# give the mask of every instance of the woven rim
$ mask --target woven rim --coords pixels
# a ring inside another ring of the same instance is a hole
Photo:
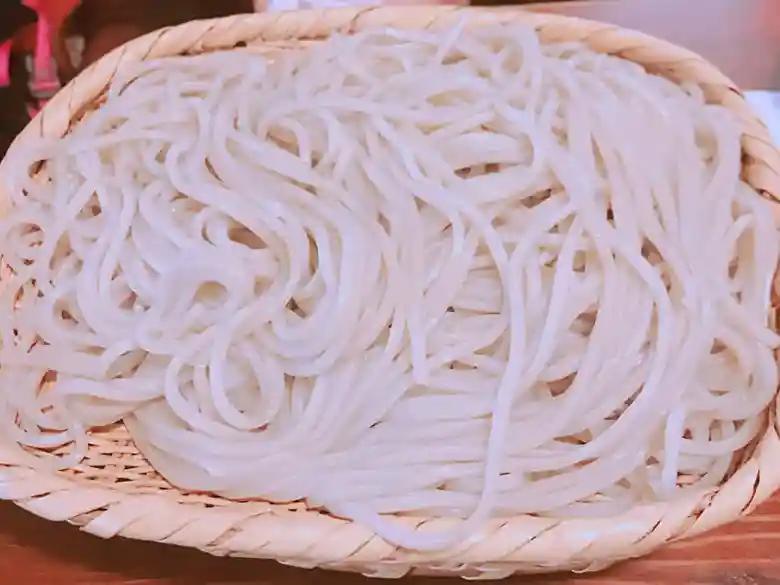
[[[69,522],[101,537],[121,536],[193,547],[215,554],[275,559],[289,565],[357,571],[372,576],[397,577],[410,573],[458,575],[473,578],[503,578],[515,572],[536,572],[562,569],[595,571],[621,559],[643,555],[670,540],[691,536],[740,517],[767,498],[780,484],[780,433],[774,406],[765,435],[758,440],[752,456],[719,488],[688,494],[670,503],[645,504],[614,518],[561,520],[522,516],[493,520],[471,541],[439,553],[416,553],[390,545],[360,525],[299,506],[231,502],[214,497],[181,493],[164,482],[139,455],[122,426],[92,434],[87,460],[74,472],[47,473],[31,468],[29,456],[14,444],[0,443],[0,496],[46,519]],[[12,150],[34,138],[63,136],[73,122],[98,101],[117,72],[131,63],[170,55],[191,54],[246,46],[268,52],[316,42],[335,32],[348,33],[375,26],[418,28],[453,25],[464,19],[466,27],[492,22],[519,22],[533,26],[544,41],[581,41],[596,51],[621,56],[677,82],[696,82],[702,86],[708,101],[729,107],[743,124],[743,178],[765,196],[780,202],[780,154],[772,145],[767,129],[755,116],[734,84],[700,56],[671,44],[640,33],[600,23],[555,15],[529,13],[518,9],[485,9],[446,7],[381,7],[238,16],[190,23],[154,32],[116,49],[81,74],[55,96],[14,142]],[[398,521],[425,531],[452,528],[459,519],[407,518]],[[8,172],[8,158],[0,166],[0,179]]]

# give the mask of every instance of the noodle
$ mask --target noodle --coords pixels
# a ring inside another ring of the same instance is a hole
[[[442,548],[474,535],[488,518],[528,513],[552,517],[614,515],[638,503],[668,499],[721,484],[760,431],[779,380],[773,354],[779,338],[768,326],[770,288],[780,252],[769,204],[741,179],[740,127],[726,109],[706,104],[699,87],[679,87],[627,61],[572,45],[542,45],[533,30],[516,26],[488,26],[471,30],[378,30],[329,39],[315,48],[266,57],[246,51],[160,59],[128,67],[114,80],[106,101],[63,138],[12,151],[10,207],[0,226],[3,259],[10,273],[0,293],[0,416],[8,439],[39,449],[41,465],[72,466],[85,454],[89,429],[124,421],[140,450],[166,479],[182,489],[279,502],[301,500],[362,523],[399,546],[422,550]],[[465,518],[444,533],[414,532],[390,515]],[[37,178],[24,174],[36,161],[44,163]]]

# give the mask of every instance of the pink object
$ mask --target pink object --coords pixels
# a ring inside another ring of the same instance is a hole
[[[51,40],[52,31],[50,21],[41,7],[39,0],[24,0],[24,4],[38,13],[38,21],[36,29],[36,44],[31,73],[30,89],[34,97],[39,98],[49,97],[59,89],[60,85],[55,70]]]
[[[12,40],[9,39],[0,45],[0,87],[7,87],[10,83],[10,63]]]

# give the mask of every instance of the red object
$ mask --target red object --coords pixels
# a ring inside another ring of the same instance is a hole
[[[49,14],[47,13],[44,0],[24,0],[24,4],[38,13],[38,20],[36,27],[36,35],[33,61],[31,70],[30,89],[33,96],[37,98],[43,98],[56,92],[60,85],[57,76],[53,58],[52,43],[53,29]]]
[[[0,87],[7,87],[10,83],[10,63],[11,49],[13,42],[12,40],[8,40],[1,44],[0,45]]]
[[[44,15],[47,22],[49,42],[51,43],[56,32],[63,24],[71,12],[80,4],[80,0],[30,0],[25,2],[26,5],[36,10],[40,15]],[[22,51],[34,51],[37,40],[37,31],[35,26],[30,26],[21,31],[15,40]]]

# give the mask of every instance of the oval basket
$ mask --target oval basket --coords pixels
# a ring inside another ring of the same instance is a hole
[[[275,505],[263,502],[234,502],[206,495],[185,493],[166,483],[140,455],[122,425],[91,433],[88,457],[74,470],[44,473],[29,466],[29,457],[18,446],[0,442],[0,496],[46,519],[70,522],[87,532],[103,537],[121,536],[197,548],[212,554],[274,559],[289,565],[356,571],[372,576],[399,577],[408,573],[454,575],[470,578],[502,578],[517,572],[542,572],[556,570],[597,570],[619,560],[642,555],[669,541],[698,534],[748,513],[780,485],[780,438],[774,406],[764,433],[737,471],[719,488],[687,494],[671,502],[640,506],[618,517],[598,519],[552,519],[524,516],[492,520],[476,538],[444,552],[418,553],[393,547],[360,525],[297,505]],[[317,42],[335,32],[348,33],[369,27],[386,26],[413,28],[453,25],[465,18],[466,26],[477,26],[488,21],[520,22],[535,27],[544,41],[582,41],[596,51],[618,55],[677,82],[693,82],[702,86],[709,101],[729,107],[743,123],[743,178],[767,197],[780,197],[780,154],[772,145],[767,131],[729,79],[696,54],[648,36],[604,24],[552,15],[533,14],[516,9],[495,10],[439,7],[344,9],[241,16],[191,23],[158,31],[121,46],[84,72],[53,98],[17,139],[12,149],[34,137],[61,137],[88,109],[98,107],[103,93],[117,71],[134,61],[219,50],[252,50],[270,53]],[[406,518],[398,520],[423,531],[451,528],[457,519]],[[7,170],[7,161],[0,166],[0,179]]]

